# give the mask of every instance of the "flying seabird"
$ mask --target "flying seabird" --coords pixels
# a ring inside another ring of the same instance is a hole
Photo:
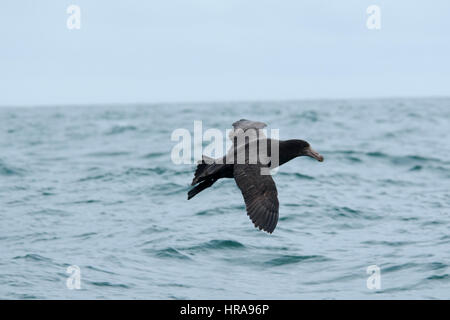
[[[247,214],[256,227],[269,233],[273,232],[277,224],[279,215],[279,205],[276,186],[270,174],[262,174],[263,170],[273,169],[299,156],[309,156],[321,162],[325,159],[310,147],[309,143],[303,140],[283,140],[268,139],[261,130],[267,126],[265,123],[242,119],[232,124],[234,129],[229,136],[234,144],[223,158],[214,159],[203,155],[197,166],[192,183],[193,188],[188,192],[188,200],[205,189],[211,186],[218,180],[222,178],[234,178],[243,195]],[[256,147],[256,158],[251,156],[252,147]],[[278,148],[278,161],[271,153]]]

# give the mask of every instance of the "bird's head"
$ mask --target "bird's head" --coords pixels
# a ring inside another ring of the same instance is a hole
[[[309,143],[303,140],[294,140],[295,142],[295,149],[298,153],[298,156],[308,156],[317,160],[320,162],[324,162],[324,157],[314,150],[311,147]]]

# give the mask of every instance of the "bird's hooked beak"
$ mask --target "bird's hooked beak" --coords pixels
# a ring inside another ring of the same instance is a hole
[[[319,162],[323,162],[324,161],[324,157],[310,147],[307,147],[304,152],[305,152],[305,155],[313,158],[319,161]]]

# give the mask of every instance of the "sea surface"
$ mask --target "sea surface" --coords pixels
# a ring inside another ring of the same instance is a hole
[[[268,102],[30,107],[0,107],[0,299],[355,299],[450,299],[450,99],[431,99],[340,100]],[[273,235],[255,229],[246,214],[242,196],[233,179],[220,181],[187,202],[187,196],[195,164],[173,164],[170,153],[177,142],[170,139],[176,128],[184,128],[193,133],[194,120],[202,121],[203,129],[217,128],[224,132],[241,117],[266,122],[270,128],[279,129],[281,139],[302,138],[325,157],[323,164],[308,158],[298,158],[282,166],[274,177],[279,193],[280,219]],[[67,268],[74,265],[80,268],[80,289],[69,290]],[[368,267],[375,265],[380,269],[380,289],[367,287]]]

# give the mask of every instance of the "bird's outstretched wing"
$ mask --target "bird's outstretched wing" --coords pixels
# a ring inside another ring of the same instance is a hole
[[[241,120],[234,122],[232,125],[235,130],[237,129],[241,129],[244,131],[248,130],[249,129],[254,129],[256,130],[265,128],[268,125],[262,122],[254,121],[253,121],[245,119],[241,119]]]
[[[233,130],[229,134],[229,138],[233,143],[234,147],[231,148],[241,146],[249,141],[261,139],[266,139],[265,134],[260,130],[266,127],[268,125],[262,122],[254,121],[244,119],[240,119],[242,120],[237,121],[232,124]]]
[[[234,178],[243,195],[246,206],[247,214],[257,228],[261,229],[269,233],[273,232],[277,224],[279,215],[279,205],[276,186],[271,176],[272,175],[261,175],[261,164],[234,164]]]

